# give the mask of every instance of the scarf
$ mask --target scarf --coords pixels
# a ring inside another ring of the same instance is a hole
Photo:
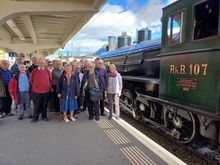
[[[109,77],[116,77],[117,75],[117,71],[113,72],[111,72],[106,75]]]

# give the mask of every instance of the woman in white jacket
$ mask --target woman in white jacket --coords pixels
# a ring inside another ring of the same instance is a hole
[[[109,73],[107,75],[107,95],[109,103],[109,108],[110,112],[109,119],[113,118],[112,117],[112,114],[114,106],[115,103],[115,107],[116,119],[119,119],[120,115],[119,98],[121,96],[122,86],[122,78],[120,74],[116,71],[116,66],[114,64],[110,64],[112,65],[109,65]]]

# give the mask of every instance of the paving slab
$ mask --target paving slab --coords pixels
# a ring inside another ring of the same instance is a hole
[[[18,120],[16,116],[0,119],[0,165],[112,165],[116,164],[118,165],[141,164],[157,164],[162,165],[168,163],[162,159],[150,149],[144,145],[116,122],[115,120],[108,120],[107,117],[102,117],[99,121],[91,120],[93,121],[88,120],[88,116],[86,112],[82,112],[79,116],[79,119],[75,122],[68,123],[60,122],[60,116],[57,116],[52,113],[48,113],[50,120],[49,122],[38,120],[40,121],[34,124],[30,123],[30,119]]]

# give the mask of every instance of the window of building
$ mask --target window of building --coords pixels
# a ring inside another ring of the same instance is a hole
[[[143,52],[137,52],[139,53],[130,54],[128,55],[126,60],[126,64],[133,64],[131,63],[136,64],[137,64],[141,63],[142,59],[142,56]]]
[[[176,14],[172,15],[169,17],[168,18],[168,29],[167,27],[168,42],[169,44],[182,43],[183,41],[183,29],[184,15],[184,11],[183,11],[181,12],[180,12]]]
[[[209,0],[195,6],[194,9],[194,40],[196,40],[200,39],[214,36],[218,34],[218,30],[219,14],[219,0]]]

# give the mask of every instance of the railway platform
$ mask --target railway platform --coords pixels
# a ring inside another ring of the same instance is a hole
[[[147,137],[127,123],[123,119],[118,120],[114,119],[109,121],[106,117],[102,117],[99,121],[91,120],[93,121],[88,120],[86,112],[82,112],[79,117],[79,119],[75,122],[68,123],[60,122],[60,116],[57,116],[52,113],[48,113],[50,120],[49,122],[41,121],[31,124],[29,119],[25,119],[21,121],[17,120],[17,116],[9,117],[0,120],[0,165],[38,165],[40,164],[45,165],[111,165],[115,164],[120,165],[127,165],[131,164],[136,165],[146,165],[185,164],[185,163],[155,143]]]

